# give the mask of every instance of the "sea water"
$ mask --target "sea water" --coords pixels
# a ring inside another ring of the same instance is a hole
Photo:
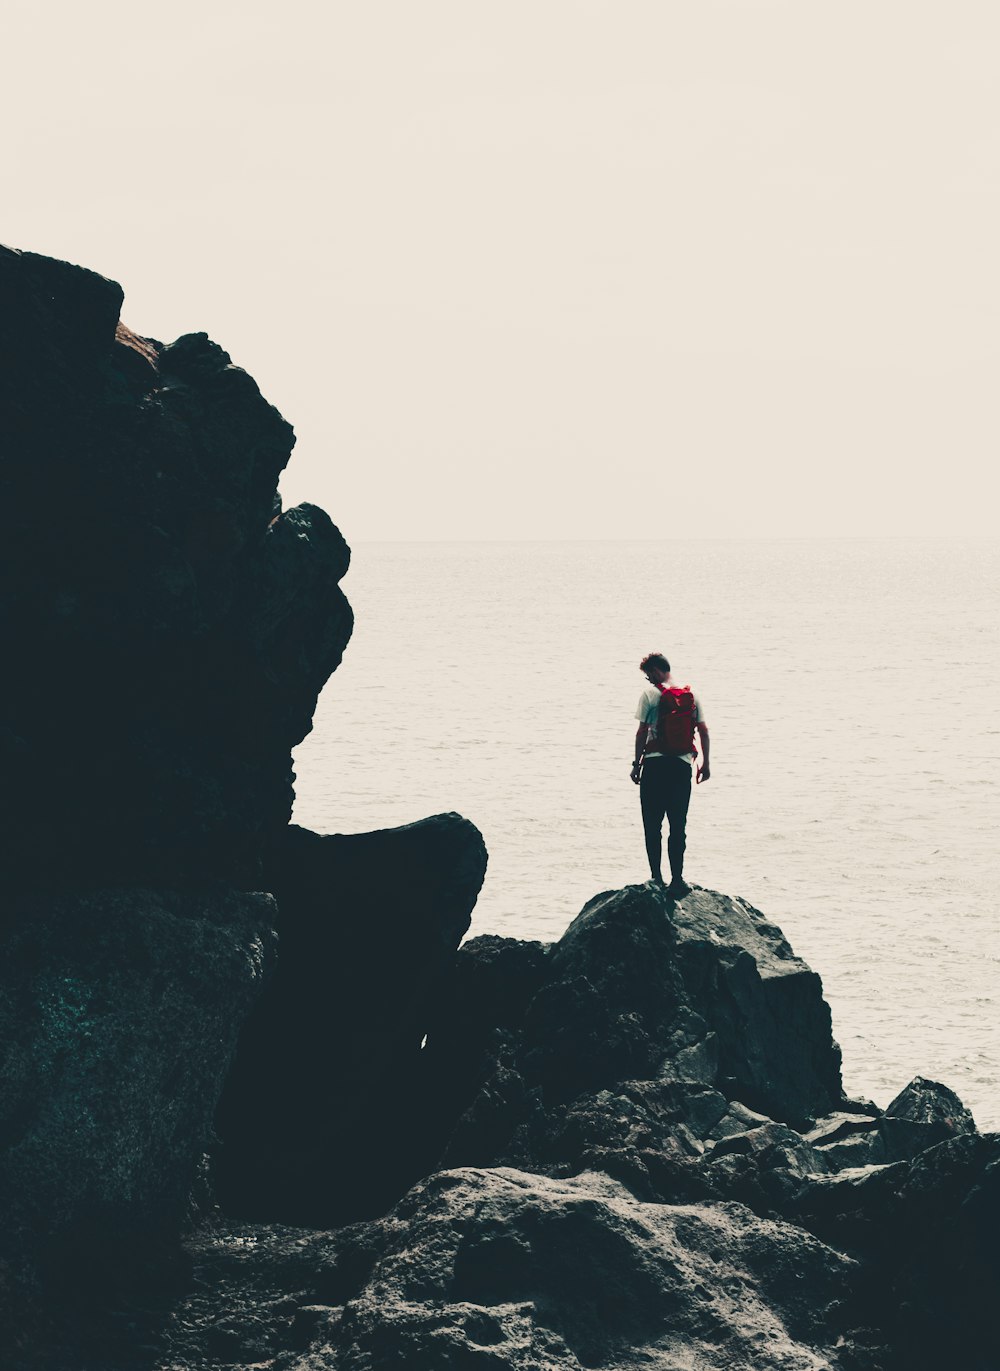
[[[846,1089],[883,1105],[916,1074],[944,1081],[961,1095],[982,1128],[1000,1128],[1000,938],[997,914],[997,836],[1000,818],[1000,542],[989,540],[852,540],[359,544],[344,586],[358,621],[343,663],[323,691],[312,733],[296,752],[296,821],[322,832],[358,832],[456,809],[480,826],[491,855],[471,932],[555,940],[588,899],[604,890],[647,879],[637,789],[630,781],[642,655],[659,650],[670,658],[675,679],[698,693],[711,734],[712,778],[691,796],[686,874],[689,881],[746,898],[781,926],[794,948],[821,976],[843,1054]]]

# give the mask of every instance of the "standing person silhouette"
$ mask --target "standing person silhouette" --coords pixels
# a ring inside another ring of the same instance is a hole
[[[701,741],[702,761],[696,772],[697,783],[710,780],[708,729],[699,702],[689,687],[675,687],[670,674],[670,663],[662,653],[651,653],[642,659],[639,667],[650,683],[641,696],[635,717],[639,720],[631,778],[639,787],[646,850],[653,882],[662,885],[662,827],[665,816],[668,822],[668,855],[671,880],[666,892],[677,899],[691,892],[683,877],[687,814],[691,793],[692,773],[697,763],[697,747],[694,737],[696,731]]]

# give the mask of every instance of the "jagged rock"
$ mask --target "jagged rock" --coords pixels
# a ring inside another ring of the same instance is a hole
[[[221,1144],[214,1167],[219,1196],[231,1212],[286,1221],[333,1223],[381,1211],[434,1164],[421,1128],[421,1049],[443,978],[451,968],[486,871],[486,850],[477,828],[454,813],[394,829],[356,835],[317,835],[292,825],[273,846],[267,862],[268,883],[278,899],[281,954],[277,974],[243,1032],[239,1053],[216,1120]]]
[[[691,1006],[718,1037],[721,1080],[716,1082],[733,1098],[770,1117],[799,1128],[836,1107],[842,1096],[839,1049],[833,1040],[830,1011],[823,998],[820,977],[795,956],[780,930],[746,902],[699,889],[678,904],[674,915],[681,971]]]
[[[804,1135],[805,1141],[820,1153],[831,1170],[839,1170],[875,1164],[884,1164],[888,1159],[884,1138],[881,1129],[881,1111],[874,1110],[867,1115],[840,1110],[818,1121],[815,1127]]]
[[[835,1113],[822,1120],[804,1139],[820,1151],[834,1169],[886,1164],[890,1161],[908,1161],[940,1142],[966,1134],[976,1134],[975,1121],[954,1091],[936,1081],[917,1076],[884,1110],[868,1104],[868,1113]]]
[[[383,1371],[393,1366],[540,1371],[611,1365],[626,1371],[652,1366],[728,1371],[860,1371],[878,1366],[855,1336],[850,1302],[855,1263],[798,1229],[760,1220],[738,1204],[672,1206],[641,1204],[612,1179],[591,1173],[561,1182],[508,1169],[465,1169],[437,1174],[419,1185],[384,1219],[325,1235],[283,1230],[225,1231],[199,1239],[195,1259],[222,1297],[210,1311],[197,1295],[176,1311],[166,1331],[168,1349],[157,1364],[162,1370],[211,1365],[220,1371],[264,1361],[276,1371],[315,1371],[332,1366]]]
[[[738,1101],[730,1101],[727,1112],[707,1135],[713,1142],[723,1138],[742,1133],[770,1122],[766,1116],[749,1109]]]
[[[880,1126],[886,1161],[910,1159],[937,1143],[959,1136],[977,1132],[972,1115],[953,1091],[939,1083],[916,1077],[886,1108]]]
[[[837,1112],[819,1121],[816,1127],[806,1134],[806,1141],[820,1151],[832,1168],[837,1170],[912,1159],[935,1144],[963,1134],[975,1134],[977,1130],[972,1116],[955,1093],[946,1086],[917,1077],[883,1111],[867,1104],[868,1113]]]
[[[933,1371],[953,1365],[978,1371],[990,1371],[1000,1364],[1000,1341],[995,1318],[995,1296],[1000,1280],[1000,1137],[963,1134],[925,1150],[912,1160],[816,1178],[801,1190],[788,1216],[838,1247],[852,1252],[863,1259],[872,1318],[881,1324],[883,1340],[893,1352],[893,1364],[914,1371]]]
[[[734,1199],[738,1199],[762,1213],[782,1213],[801,1191],[805,1183],[828,1170],[828,1160],[819,1149],[814,1148],[789,1126],[771,1121],[743,1133],[730,1135],[716,1142],[707,1157],[714,1183],[720,1192]]]
[[[745,1132],[733,1110],[758,1124],[787,1119],[802,1122],[841,1103],[840,1060],[818,978],[795,957],[778,931],[743,902],[702,890],[677,903],[644,885],[603,894],[589,903],[555,946],[473,941],[459,952],[458,968],[429,1033],[426,1065],[435,1106],[456,1120],[440,1160],[448,1166],[499,1162],[559,1174],[598,1164],[645,1195],[669,1200],[718,1192],[714,1174],[692,1172],[714,1130]],[[512,988],[506,1004],[491,986],[491,973],[506,957]],[[827,1166],[820,1153],[811,1153],[820,1172]]]
[[[72,1264],[76,1285],[111,1263],[133,1262],[181,1225],[197,1168],[211,1135],[214,1108],[234,1049],[238,1030],[273,960],[273,902],[270,896],[231,892],[161,892],[119,889],[65,897],[20,897],[4,907],[0,1021],[0,1211],[4,1216],[0,1254],[23,1271],[29,1256],[43,1269]]]
[[[349,550],[325,514],[309,505],[275,516],[276,482],[294,443],[291,427],[262,397],[254,381],[204,334],[188,334],[169,346],[136,335],[120,323],[121,287],[71,264],[0,247],[0,493],[5,513],[0,590],[0,632],[8,648],[0,688],[0,818],[6,838],[0,868],[7,889],[72,888],[120,884],[197,886],[210,879],[257,889],[260,845],[288,822],[292,801],[290,751],[307,732],[318,691],[340,658],[351,631],[351,611],[337,585],[347,569]]]

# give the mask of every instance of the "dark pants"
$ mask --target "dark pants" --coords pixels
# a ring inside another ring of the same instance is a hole
[[[686,836],[686,820],[692,785],[692,766],[680,757],[662,756],[643,760],[640,783],[640,797],[647,855],[653,880],[661,879],[662,824],[665,816],[669,826],[667,849],[672,880],[682,878]]]

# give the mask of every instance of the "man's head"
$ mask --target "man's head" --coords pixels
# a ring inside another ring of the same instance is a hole
[[[667,658],[661,653],[651,653],[644,657],[640,663],[640,669],[651,683],[660,685],[670,672],[670,664]]]

